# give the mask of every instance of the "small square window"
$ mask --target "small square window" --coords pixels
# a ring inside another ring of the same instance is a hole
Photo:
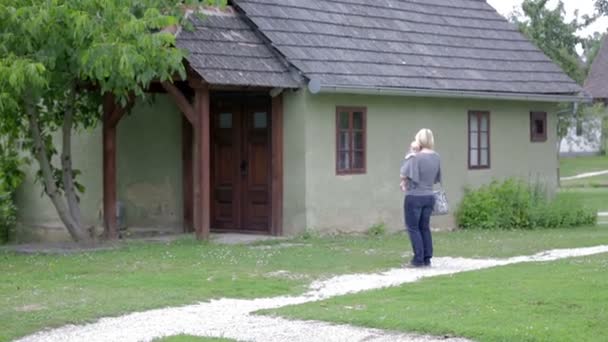
[[[254,128],[257,129],[262,129],[267,128],[268,125],[267,114],[266,112],[257,112],[255,113],[254,114]]]
[[[366,108],[358,108],[338,107],[336,110],[336,171],[338,175],[351,174],[364,174],[366,171]]]
[[[232,128],[232,113],[220,113],[219,116],[219,128],[224,129],[228,129]]]
[[[530,112],[530,126],[531,142],[543,142],[547,141],[547,112]]]

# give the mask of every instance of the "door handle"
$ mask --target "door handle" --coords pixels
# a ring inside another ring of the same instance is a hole
[[[246,160],[243,160],[240,165],[241,175],[242,177],[246,177],[248,173],[248,164]]]

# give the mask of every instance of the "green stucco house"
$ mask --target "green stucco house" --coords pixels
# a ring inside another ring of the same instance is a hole
[[[226,9],[204,8],[205,21],[191,15],[195,30],[177,30],[177,45],[191,53],[187,59],[188,80],[150,86],[155,101],[136,103],[128,116],[108,97],[104,105],[104,127],[75,136],[75,166],[83,171],[81,181],[88,189],[82,197],[83,214],[91,226],[107,228],[111,237],[117,237],[122,227],[195,233],[204,238],[210,231],[292,235],[311,229],[326,232],[361,232],[382,221],[392,230],[403,229],[402,204],[398,171],[410,141],[420,128],[431,128],[436,136],[436,148],[442,157],[445,186],[452,205],[456,205],[466,186],[477,186],[497,179],[514,176],[556,187],[557,178],[556,104],[580,100],[581,88],[483,0],[233,0]],[[30,178],[18,195],[23,232],[47,240],[68,237],[49,202]],[[434,218],[433,227],[453,228],[451,216]]]

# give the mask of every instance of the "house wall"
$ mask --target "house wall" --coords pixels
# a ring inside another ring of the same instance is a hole
[[[402,194],[398,188],[398,171],[405,151],[418,128],[427,127],[435,131],[438,151],[442,156],[446,188],[453,206],[461,198],[464,186],[477,186],[498,178],[513,176],[542,181],[553,187],[556,182],[557,158],[555,129],[556,121],[550,104],[533,103],[434,99],[349,95],[311,95],[306,91],[284,92],[284,235],[295,235],[308,229],[329,232],[364,231],[374,224],[383,222],[392,230],[402,229]],[[119,201],[125,204],[126,224],[131,227],[161,227],[180,231],[182,226],[181,153],[181,118],[178,110],[167,96],[158,96],[155,104],[138,104],[131,115],[123,118],[118,127],[118,147],[117,156]],[[335,106],[367,106],[367,174],[338,177],[335,172]],[[102,191],[102,160],[101,127],[92,131],[74,135],[74,166],[83,171],[79,179],[87,190],[80,200],[86,225],[101,227]],[[65,240],[69,238],[49,200],[41,195],[41,187],[32,180],[37,167],[34,163],[27,173],[27,180],[20,190],[17,198],[20,209],[20,240]],[[491,111],[491,148],[492,166],[491,170],[467,171],[467,113],[470,109]],[[549,136],[547,143],[529,143],[529,110],[545,110],[549,112]],[[449,216],[433,220],[434,227],[448,228],[454,226]]]
[[[157,227],[181,229],[182,223],[181,144],[181,115],[168,97],[159,94],[154,104],[138,103],[130,115],[124,117],[118,125],[117,150],[118,196],[119,201],[124,203],[126,224],[132,227]],[[27,178],[17,195],[20,226],[18,239],[22,241],[41,240],[49,241],[70,239],[47,196],[41,196],[42,188],[38,183],[34,184],[34,176],[38,166],[33,162],[31,166],[26,172]],[[100,126],[92,131],[74,134],[73,149],[74,167],[83,171],[78,179],[87,189],[81,197],[81,207],[85,223],[89,226],[101,227],[102,193],[102,131]],[[60,136],[55,139],[60,149]],[[56,166],[60,162],[55,160]]]
[[[307,158],[307,122],[309,109],[307,99],[298,92],[287,91],[283,94],[284,112],[284,158],[283,227],[283,233],[286,235],[295,235],[305,230],[307,226],[306,204],[307,176],[306,162]]]
[[[564,156],[591,155],[595,155],[600,153],[602,149],[602,118],[598,117],[589,120],[582,123],[582,129],[584,133],[581,136],[577,135],[577,127],[570,127],[567,134],[562,141],[560,145],[560,154]]]
[[[557,183],[557,155],[556,118],[553,105],[544,103],[374,96],[348,95],[312,95],[303,89],[286,97],[285,195],[286,203],[284,216],[286,232],[293,234],[309,229],[327,232],[361,232],[378,223],[385,223],[390,230],[399,230],[403,227],[402,208],[403,196],[398,187],[399,171],[403,156],[416,132],[422,127],[432,129],[436,136],[436,148],[442,157],[444,182],[451,205],[455,207],[467,186],[475,187],[497,179],[513,177],[542,182],[554,190]],[[367,173],[362,175],[338,176],[335,170],[335,106],[367,106]],[[491,112],[491,170],[467,170],[467,126],[469,110],[486,110]],[[548,140],[543,143],[530,143],[529,111],[548,111]],[[433,218],[432,225],[438,228],[450,228],[454,226],[452,216]],[[299,170],[295,178],[293,170]],[[299,204],[294,206],[286,202]]]

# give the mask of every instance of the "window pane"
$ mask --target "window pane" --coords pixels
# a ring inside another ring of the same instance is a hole
[[[350,168],[350,152],[341,152],[337,155],[339,156],[338,167],[339,170],[349,170]]]
[[[483,149],[481,150],[480,151],[480,158],[481,158],[480,162],[480,166],[489,166],[489,150],[487,149]]]
[[[361,112],[354,112],[353,115],[353,128],[356,129],[363,129],[363,113]]]
[[[483,114],[480,119],[481,125],[480,130],[483,131],[488,131],[488,116],[487,114]]]
[[[340,129],[349,129],[349,113],[347,112],[340,112],[340,121],[339,119],[340,125]]]
[[[471,149],[469,153],[470,153],[470,166],[479,166],[478,155],[478,150],[476,149]]]
[[[364,149],[364,141],[363,132],[355,132],[354,135],[354,148],[360,150]]]
[[[339,149],[342,150],[349,151],[350,149],[350,136],[351,136],[350,132],[346,131],[341,131],[339,134]]]
[[[359,170],[364,168],[364,153],[362,152],[355,152],[354,155],[353,168],[355,169],[359,169]]]
[[[542,119],[538,119],[534,121],[534,130],[535,134],[540,135],[544,135],[544,122]]]
[[[224,129],[228,129],[232,128],[232,113],[220,113],[219,116],[219,128]]]
[[[480,133],[480,138],[481,148],[488,148],[488,142],[489,136],[488,138],[488,133]]]
[[[469,130],[472,132],[477,132],[478,130],[478,118],[476,114],[470,114],[469,126]]]
[[[254,128],[259,129],[263,128],[267,128],[268,123],[267,120],[267,113],[265,112],[258,112],[254,113]]]
[[[475,149],[479,147],[478,144],[478,133],[471,133],[470,136],[470,147],[473,149]]]

